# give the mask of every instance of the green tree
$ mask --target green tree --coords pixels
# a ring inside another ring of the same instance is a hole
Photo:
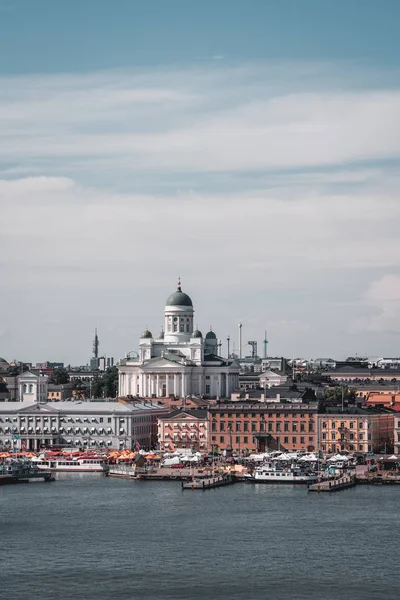
[[[118,385],[118,370],[116,366],[108,368],[105,373],[100,376],[96,377],[92,382],[92,397],[96,398],[107,397],[115,397],[117,393]]]
[[[116,397],[118,388],[118,370],[116,366],[112,366],[114,367],[109,367],[106,371],[103,376],[104,384],[104,392],[106,397]]]
[[[49,383],[59,385],[68,383],[70,378],[69,377],[68,371],[64,368],[58,368],[54,370],[49,379]]]
[[[342,392],[343,394],[343,401],[350,403],[354,403],[356,396],[356,390],[353,388],[349,388],[346,386],[338,386],[334,387],[330,387],[325,390],[325,400],[329,403],[337,404],[341,403],[342,399]]]

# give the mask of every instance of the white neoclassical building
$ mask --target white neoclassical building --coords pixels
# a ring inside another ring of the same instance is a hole
[[[211,329],[204,338],[200,330],[194,327],[194,310],[191,298],[182,291],[180,281],[178,281],[178,288],[166,301],[164,313],[164,326],[156,339],[146,327],[140,339],[139,352],[136,357],[129,356],[119,362],[119,395],[138,397],[184,397],[192,395],[198,395],[210,398],[215,397],[227,397],[238,388],[239,366],[235,361],[218,356],[218,339]]]

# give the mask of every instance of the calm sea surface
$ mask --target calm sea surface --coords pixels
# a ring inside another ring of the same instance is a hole
[[[0,488],[0,597],[12,600],[117,599],[201,599],[342,600],[399,599],[400,592],[400,487],[361,487],[332,494],[308,494],[304,487],[239,484],[215,490],[182,492],[179,483],[137,482],[108,478],[95,474],[85,475],[59,475],[57,482],[50,484],[37,483]]]

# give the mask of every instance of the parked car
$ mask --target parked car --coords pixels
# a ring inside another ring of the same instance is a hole
[[[177,463],[179,464],[174,464],[170,466],[170,468],[175,469],[180,469],[185,467],[185,465],[181,463]]]

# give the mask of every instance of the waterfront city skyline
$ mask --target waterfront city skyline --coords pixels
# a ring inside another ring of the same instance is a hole
[[[10,360],[56,360],[86,364],[94,331],[98,327],[102,352],[118,358],[136,347],[145,325],[158,332],[165,301],[181,275],[183,289],[194,299],[195,321],[204,332],[212,326],[225,347],[226,336],[237,342],[239,321],[243,323],[244,342],[255,339],[260,343],[267,328],[271,355],[297,356],[398,355],[400,320],[399,218],[400,62],[395,24],[400,14],[398,2],[354,2],[325,6],[318,2],[255,2],[250,9],[242,2],[165,3],[107,2],[88,0],[80,6],[44,1],[0,2],[0,119],[3,135],[0,150],[0,275],[2,283],[0,322],[0,355]]]

